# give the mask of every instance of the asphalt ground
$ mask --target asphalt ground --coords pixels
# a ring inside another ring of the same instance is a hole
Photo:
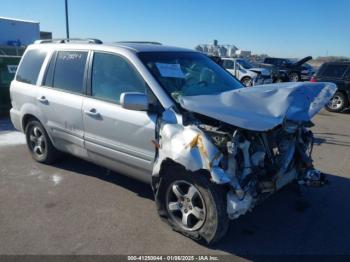
[[[7,117],[0,118],[0,254],[121,254],[173,254],[210,255],[231,254],[244,259],[252,259],[259,255],[342,255],[350,253],[350,114],[336,114],[323,111],[313,119],[316,125],[313,129],[316,137],[314,152],[315,166],[327,173],[330,184],[320,188],[304,188],[301,195],[294,187],[287,187],[268,199],[250,213],[232,222],[227,236],[219,243],[210,247],[199,244],[173,231],[157,215],[150,186],[68,155],[52,167],[34,162],[28,152],[24,139],[24,135],[13,130]]]

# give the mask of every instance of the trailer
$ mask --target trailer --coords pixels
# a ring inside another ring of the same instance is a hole
[[[40,23],[38,22],[24,20],[14,19],[10,18],[0,17],[0,45],[5,46],[26,46],[33,43],[36,40],[40,39]]]

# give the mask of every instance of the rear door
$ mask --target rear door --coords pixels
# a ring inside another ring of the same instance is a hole
[[[146,83],[133,66],[123,57],[116,54],[99,52],[95,52],[91,64],[89,86],[91,96],[84,99],[83,105],[85,133],[85,146],[88,151],[89,157],[96,162],[112,169],[118,171],[134,176],[142,180],[148,181],[151,173],[155,151],[154,146],[151,141],[155,138],[155,127],[156,115],[143,111],[135,111],[122,108],[119,102],[120,96],[123,92],[140,92],[144,93],[148,91]]]
[[[38,89],[37,99],[37,103],[44,114],[45,118],[45,124],[53,139],[55,145],[60,149],[84,157],[84,144],[83,137],[84,133],[82,111],[83,97],[86,93],[86,84],[85,80],[87,59],[88,55],[88,51],[68,51],[56,51],[52,56],[46,73],[42,87]]]

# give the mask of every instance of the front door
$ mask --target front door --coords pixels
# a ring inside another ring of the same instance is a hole
[[[135,177],[145,181],[149,181],[151,177],[151,173],[155,151],[152,141],[155,136],[155,126],[156,116],[148,112],[142,111],[135,111],[122,108],[119,102],[120,96],[123,92],[146,92],[147,86],[143,79],[137,72],[135,68],[124,58],[116,54],[94,52],[91,70],[91,96],[83,100],[83,115],[85,130],[85,146],[88,151],[89,158],[96,162],[112,169]]]

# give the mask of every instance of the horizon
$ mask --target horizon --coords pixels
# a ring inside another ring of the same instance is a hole
[[[155,41],[168,45],[178,46],[193,49],[200,44],[211,44],[215,38],[221,44],[234,45],[243,50],[250,50],[254,54],[264,54],[280,57],[300,58],[310,55],[314,57],[335,56],[350,57],[350,51],[347,45],[350,41],[350,22],[347,18],[347,10],[350,10],[350,1],[343,0],[325,1],[310,0],[306,1],[298,0],[281,2],[276,0],[247,2],[223,0],[217,1],[191,1],[179,0],[172,2],[158,0],[144,1],[119,1],[107,0],[93,1],[69,0],[69,17],[71,38],[99,38],[105,42],[120,41],[124,40]],[[40,30],[52,32],[54,38],[65,38],[65,23],[64,0],[17,0],[15,6],[11,0],[3,0],[0,16],[22,20],[36,21],[40,23]]]

